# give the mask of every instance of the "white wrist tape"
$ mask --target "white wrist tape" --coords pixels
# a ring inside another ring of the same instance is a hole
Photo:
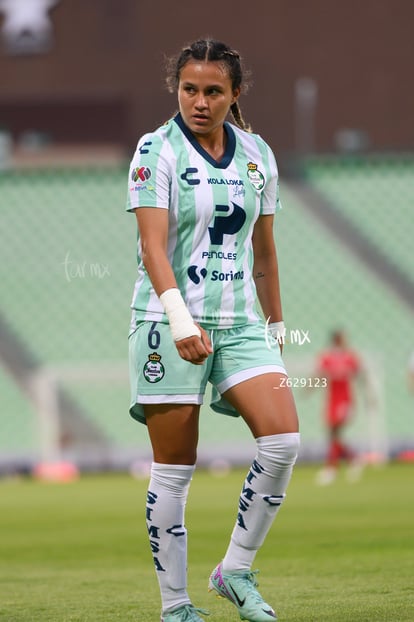
[[[285,341],[286,333],[286,329],[283,321],[278,321],[280,322],[276,322],[267,324],[267,328],[270,334],[280,343],[284,343]]]
[[[179,289],[175,288],[170,288],[162,293],[159,297],[166,313],[170,324],[170,328],[174,341],[178,341],[191,336],[196,336],[201,337],[201,333],[199,329],[194,323],[193,319],[180,293]]]

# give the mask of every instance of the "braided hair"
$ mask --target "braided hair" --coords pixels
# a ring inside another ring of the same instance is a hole
[[[242,73],[246,74],[242,67],[241,57],[238,52],[221,42],[213,39],[208,38],[198,40],[186,47],[184,47],[178,55],[167,60],[167,76],[166,80],[168,89],[171,93],[175,92],[178,88],[181,71],[186,64],[191,60],[210,61],[218,61],[224,64],[227,68],[232,85],[233,90],[244,87],[247,91],[247,83]],[[251,127],[243,119],[238,101],[235,101],[230,108],[235,124],[240,128],[251,133]]]

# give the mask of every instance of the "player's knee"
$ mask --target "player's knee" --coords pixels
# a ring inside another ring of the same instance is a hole
[[[300,446],[300,433],[287,433],[257,438],[258,452],[258,460],[262,463],[267,464],[271,467],[289,467],[295,464],[298,454]]]
[[[298,455],[300,447],[300,433],[292,433],[284,435],[287,437],[284,442],[284,450],[283,452],[288,463],[293,464],[296,462]]]
[[[177,449],[172,448],[168,449],[154,449],[153,456],[156,463],[175,465],[195,465],[197,458],[197,453],[196,449]]]

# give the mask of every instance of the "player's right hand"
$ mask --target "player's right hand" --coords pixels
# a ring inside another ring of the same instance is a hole
[[[191,336],[175,342],[180,357],[189,362],[196,365],[200,365],[204,363],[207,358],[213,351],[212,344],[206,331],[202,327],[197,324],[198,328],[200,329],[201,335],[200,337],[196,336]]]

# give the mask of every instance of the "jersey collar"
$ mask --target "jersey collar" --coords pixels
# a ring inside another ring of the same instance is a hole
[[[225,152],[222,159],[218,162],[201,146],[184,122],[180,113],[177,113],[174,120],[197,152],[215,168],[224,169],[228,167],[234,156],[236,144],[235,132],[229,123],[225,122],[224,125],[224,129],[227,135],[227,143]]]

